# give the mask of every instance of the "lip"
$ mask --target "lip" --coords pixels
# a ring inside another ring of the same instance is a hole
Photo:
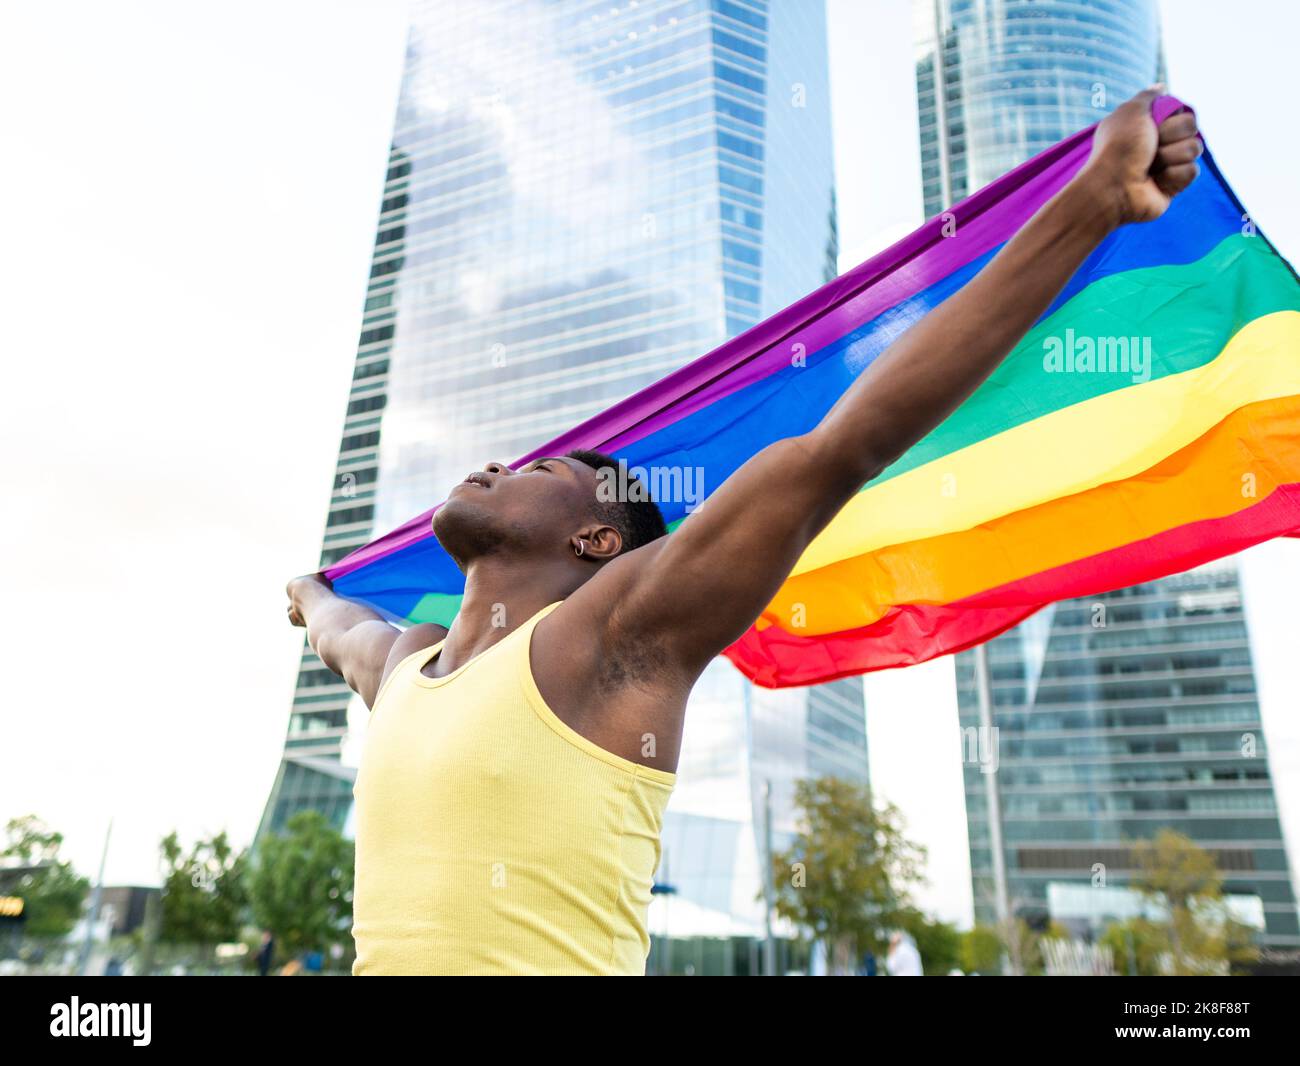
[[[491,487],[486,475],[481,473],[476,472],[467,476],[460,485],[471,485],[483,488],[489,488]]]

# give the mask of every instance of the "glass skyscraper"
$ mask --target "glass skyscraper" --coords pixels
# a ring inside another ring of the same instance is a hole
[[[1158,14],[1154,0],[914,0],[916,68],[924,209],[928,219],[1064,137],[1091,124],[1138,91],[1164,77]]]
[[[824,9],[818,0],[559,0],[425,1],[415,5],[360,341],[322,554],[326,565],[443,497],[448,487],[490,459],[508,461],[746,329],[833,276],[837,257]],[[773,780],[774,822],[782,823],[792,778],[834,767],[844,776],[866,777],[861,685],[853,681],[790,694],[754,693],[727,663],[707,670],[689,712],[678,787],[665,835],[678,922],[690,911],[692,931],[723,932],[735,910],[754,911],[754,801],[761,780]],[[304,647],[285,755],[260,831],[279,829],[294,810],[314,806],[343,828],[351,806],[347,689]],[[733,849],[709,850],[728,833]],[[353,711],[354,738],[365,721]]]
[[[999,731],[997,780],[1011,911],[1032,921],[1058,920],[1082,932],[1134,914],[1140,905],[1125,887],[1133,874],[1132,845],[1167,826],[1185,834],[1213,853],[1241,916],[1259,926],[1265,945],[1298,945],[1297,913],[1268,765],[1236,569],[1228,562],[1115,592],[1058,604],[987,644],[995,726]],[[925,214],[931,217],[1058,140],[1094,122],[1134,93],[1165,76],[1158,17],[1152,0],[915,0],[916,70]],[[983,749],[971,731],[964,771],[976,920],[990,922],[996,918],[986,781],[975,752]],[[979,726],[973,652],[957,656],[958,697],[963,731]]]
[[[1276,947],[1300,945],[1296,904],[1272,784],[1236,564],[1229,559],[1149,583],[1055,605],[987,644],[995,726],[999,731],[997,771],[1010,901],[1014,912],[1031,921],[1055,920],[1082,930],[1131,913],[1134,902],[1122,891],[1134,871],[1132,845],[1169,826],[1211,852],[1243,919],[1261,924],[1260,943]],[[994,921],[986,783],[978,763],[968,759],[964,768],[976,919]],[[971,654],[957,657],[960,717],[963,729],[978,728],[978,710]]]

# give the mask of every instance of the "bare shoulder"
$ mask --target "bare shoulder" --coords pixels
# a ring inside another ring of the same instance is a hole
[[[675,770],[680,744],[686,701],[696,676],[677,661],[671,640],[644,633],[635,638],[619,624],[619,606],[634,584],[630,579],[638,554],[658,548],[657,541],[610,563],[536,625],[528,657],[538,690],[550,710],[568,726],[597,745],[628,760],[671,772]]]
[[[656,688],[667,682],[673,688],[681,681],[682,667],[674,661],[666,635],[627,625],[626,615],[639,595],[644,575],[668,539],[662,538],[611,561],[571,595],[538,626],[534,648],[553,649],[565,658],[569,668],[606,693],[631,685]]]

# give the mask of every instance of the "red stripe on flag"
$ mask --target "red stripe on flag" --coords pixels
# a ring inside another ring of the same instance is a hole
[[[1300,535],[1300,482],[1283,485],[1256,504],[1228,516],[1194,522],[943,605],[902,605],[867,627],[804,638],[772,625],[762,631],[752,628],[723,653],[756,685],[773,688],[822,683],[868,671],[911,665],[970,648],[999,634],[1053,601],[1110,591],[1186,570],[1276,537]]]

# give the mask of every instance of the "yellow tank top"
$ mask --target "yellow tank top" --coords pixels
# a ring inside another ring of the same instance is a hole
[[[659,860],[663,815],[676,775],[640,765],[604,750],[561,721],[543,701],[530,669],[529,646],[533,629],[558,603],[546,607],[510,635],[443,678],[427,678],[420,671],[440,651],[441,643],[405,658],[386,680],[373,705],[355,789],[354,974],[643,974],[650,945],[646,922],[653,875]]]

